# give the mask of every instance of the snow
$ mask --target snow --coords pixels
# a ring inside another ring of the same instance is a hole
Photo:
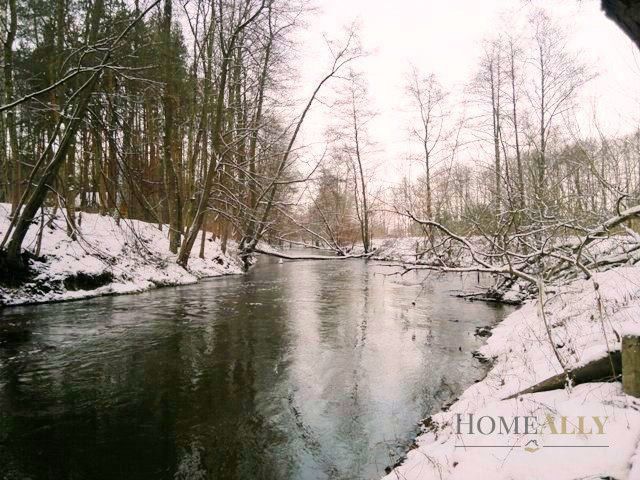
[[[452,479],[486,478],[497,479],[566,479],[610,477],[618,479],[640,479],[640,401],[624,394],[619,383],[589,383],[552,391],[508,397],[563,371],[557,356],[567,368],[574,368],[603,357],[610,351],[619,349],[622,335],[640,335],[640,267],[624,266],[595,274],[592,279],[578,279],[564,285],[554,285],[544,300],[544,319],[540,314],[538,300],[530,300],[496,327],[480,353],[494,362],[484,380],[469,387],[449,409],[433,415],[404,462],[387,476],[385,480]],[[113,217],[83,213],[78,242],[67,237],[64,217],[58,212],[50,227],[44,228],[41,252],[44,262],[33,262],[34,276],[27,285],[14,289],[0,287],[0,306],[75,299],[101,295],[139,292],[160,286],[196,283],[200,278],[242,272],[241,264],[232,256],[222,254],[219,242],[206,240],[204,259],[198,258],[199,242],[194,248],[188,271],[177,265],[169,249],[166,225],[161,231],[155,224],[122,219],[119,225]],[[456,418],[467,418],[470,413],[477,419],[485,416],[502,417],[509,421],[517,417],[534,416],[543,427],[532,433],[494,431],[487,435],[456,431]],[[415,263],[417,238],[376,241],[377,258]],[[596,417],[605,421],[603,434],[555,434],[545,421],[549,414],[558,421],[564,415],[573,429],[579,416],[589,420]],[[113,275],[109,282],[95,289],[75,290],[65,287],[64,281],[79,274],[96,276],[106,273]],[[35,250],[40,223],[36,222],[29,231],[24,246],[31,251]],[[0,204],[0,238],[8,230],[9,205]],[[539,450],[529,451],[522,448],[534,439]]]
[[[202,278],[243,272],[240,263],[230,254],[223,254],[218,241],[205,240],[205,259],[198,258],[200,247],[199,239],[193,249],[187,271],[177,264],[175,255],[170,252],[166,225],[160,231],[157,225],[135,220],[120,219],[119,225],[113,217],[96,214],[82,213],[77,242],[66,235],[66,222],[59,210],[50,227],[44,227],[40,253],[45,262],[32,261],[34,276],[28,283],[18,288],[0,287],[0,305],[14,305],[78,299],[113,294],[135,293],[161,286],[191,284]],[[94,276],[109,273],[114,278],[108,283],[93,289],[68,289],[63,281],[79,274]],[[35,252],[40,224],[39,220],[29,229],[23,247],[31,252]],[[0,239],[9,227],[10,204],[0,204]],[[46,226],[49,217],[44,217]]]
[[[482,478],[501,479],[569,479],[611,477],[618,479],[640,479],[640,401],[623,393],[620,383],[589,383],[546,392],[522,395],[512,399],[508,397],[563,371],[553,349],[536,299],[526,303],[497,326],[480,353],[495,360],[485,379],[467,389],[449,409],[431,416],[434,427],[424,428],[417,440],[418,448],[410,452],[404,463],[387,476],[385,480],[454,479]],[[555,288],[555,292],[546,296],[544,310],[553,341],[563,363],[571,369],[607,355],[607,351],[619,350],[621,336],[640,333],[640,267],[625,266],[594,274],[594,279],[579,279]],[[491,435],[471,434],[466,430],[457,431],[458,413],[466,421],[470,412],[476,419],[483,416],[504,417],[509,422],[516,416],[534,416],[543,424],[547,415],[568,417],[569,425],[575,426],[578,416],[607,418],[603,435],[557,435],[549,427],[530,435],[495,432]],[[532,453],[522,447],[534,438],[541,448]],[[512,448],[495,447],[495,445],[516,445]]]
[[[424,237],[402,237],[398,238],[374,239],[373,246],[376,250],[373,258],[377,260],[396,261],[405,263],[426,264],[441,264],[442,259],[448,265],[452,266],[457,265],[471,265],[471,258],[467,251],[463,249],[459,243],[455,242],[450,243],[451,249],[447,254],[446,258],[437,258],[429,249],[430,245],[427,242]]]

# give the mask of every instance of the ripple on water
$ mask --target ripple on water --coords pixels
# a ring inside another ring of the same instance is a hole
[[[137,295],[97,298],[79,302],[4,310],[0,332],[0,462],[8,466],[9,478],[172,479],[176,478],[365,479],[380,476],[414,438],[418,420],[451,399],[484,373],[470,354],[482,342],[473,335],[475,327],[496,323],[508,310],[451,298],[448,291],[461,285],[459,277],[432,276],[425,285],[423,275],[413,272],[401,277],[388,277],[389,267],[358,261],[340,262],[291,262],[259,265],[246,276],[229,277],[176,288],[165,288]]]

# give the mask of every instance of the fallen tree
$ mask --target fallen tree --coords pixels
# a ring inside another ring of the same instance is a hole
[[[353,255],[348,254],[335,256],[313,255],[289,255],[273,250],[267,250],[257,247],[253,249],[254,252],[283,259],[292,260],[339,260],[358,259],[371,257],[376,252],[370,252],[361,254]]]
[[[528,234],[518,233],[495,235],[481,234],[482,242],[473,242],[467,237],[457,234],[441,223],[428,219],[421,219],[408,210],[404,214],[430,232],[436,231],[449,242],[432,242],[428,250],[435,258],[442,259],[447,257],[446,249],[455,241],[469,256],[471,264],[463,266],[449,264],[444,260],[427,264],[403,264],[404,271],[419,270],[433,270],[458,273],[471,272],[487,273],[499,276],[500,280],[491,293],[492,299],[509,289],[517,282],[532,295],[538,291],[540,281],[549,284],[559,283],[582,276],[588,279],[592,278],[592,272],[637,262],[640,258],[640,238],[634,231],[624,228],[624,224],[640,216],[640,204],[627,209],[591,228],[585,228],[575,223],[559,220],[543,226],[539,225]],[[610,241],[599,253],[589,249],[598,241]]]
[[[621,351],[613,351],[608,355],[589,362],[582,366],[569,371],[568,374],[562,373],[546,379],[534,385],[509,396],[503,399],[506,400],[528,394],[548,391],[565,388],[569,380],[573,386],[584,383],[607,381],[617,379],[622,369]]]

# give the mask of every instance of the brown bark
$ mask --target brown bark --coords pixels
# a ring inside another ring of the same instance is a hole
[[[13,174],[11,180],[13,187],[11,199],[12,201],[12,214],[15,212],[22,194],[22,168],[18,142],[15,109],[9,109],[6,114],[6,126],[8,130]],[[5,98],[7,103],[14,100],[14,87],[13,76],[14,72],[13,57],[13,44],[15,40],[17,29],[17,19],[16,0],[8,0],[9,12],[9,20],[6,40],[4,44],[4,80]],[[9,184],[8,188],[12,188]]]
[[[244,28],[258,17],[265,5],[264,0],[258,10],[245,21],[235,27],[228,40],[221,47],[222,58],[218,86],[218,92],[212,134],[212,143],[213,155],[210,160],[205,179],[203,190],[197,202],[197,208],[190,226],[186,234],[178,255],[178,264],[186,267],[194,244],[201,229],[217,171],[218,160],[222,155],[223,146],[224,108],[230,63],[237,39]],[[222,31],[219,37],[223,38]]]
[[[22,244],[27,232],[38,210],[43,204],[49,189],[58,174],[75,139],[76,134],[80,125],[83,121],[91,99],[91,95],[102,75],[104,67],[111,57],[113,50],[118,43],[143,16],[140,16],[122,32],[102,57],[99,64],[93,68],[87,79],[72,97],[76,103],[57,149],[44,169],[40,178],[30,193],[18,218],[12,225],[13,229],[7,245],[4,266],[9,272],[18,273],[27,269],[21,254]],[[97,0],[93,5],[89,39],[90,44],[94,44],[98,37],[100,22],[104,15],[104,0]],[[42,157],[45,158],[54,143],[50,142]],[[158,4],[160,0],[156,0],[144,13],[146,13]]]
[[[165,191],[169,221],[169,248],[172,253],[178,253],[182,234],[182,211],[180,186],[176,169],[177,158],[175,158],[174,131],[175,100],[173,89],[172,69],[173,63],[171,31],[172,23],[172,0],[165,0],[164,4],[162,34],[163,39],[165,83],[163,95],[164,121],[163,156],[162,160]]]

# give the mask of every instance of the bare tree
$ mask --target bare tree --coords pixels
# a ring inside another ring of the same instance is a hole
[[[351,69],[346,76],[346,84],[342,93],[342,104],[337,117],[338,123],[332,131],[340,145],[337,161],[344,160],[348,162],[349,170],[353,171],[353,192],[355,211],[360,226],[361,240],[366,254],[371,250],[371,203],[368,188],[369,179],[365,174],[366,157],[370,148],[367,132],[367,126],[374,116],[368,107],[368,102],[366,85],[362,76]]]
[[[222,60],[216,84],[217,88],[216,109],[213,117],[212,132],[212,148],[213,152],[206,170],[203,188],[196,202],[196,207],[190,224],[178,254],[178,263],[186,268],[194,244],[202,227],[215,179],[225,152],[224,130],[225,124],[225,99],[229,93],[228,86],[231,63],[239,39],[245,28],[257,20],[262,13],[267,2],[263,0],[256,8],[249,0],[239,6],[237,11],[233,10],[225,14],[222,3],[219,3],[219,10],[217,15],[219,44],[220,53]]]
[[[333,78],[348,64],[361,55],[355,30],[351,29],[347,34],[347,39],[340,47],[330,46],[333,59],[328,72],[320,79],[298,118],[294,123],[293,130],[279,159],[272,179],[257,197],[256,204],[263,207],[256,212],[255,220],[250,222],[249,228],[244,233],[240,243],[240,248],[245,259],[253,252],[266,230],[271,213],[275,206],[276,196],[280,185],[288,183],[282,181],[283,176],[290,165],[293,149],[305,119],[321,90],[326,83]]]
[[[447,96],[434,74],[422,75],[414,66],[411,71],[407,86],[407,90],[410,96],[412,104],[417,111],[420,119],[419,127],[412,129],[414,137],[419,140],[422,149],[425,168],[426,210],[427,218],[433,218],[432,179],[433,161],[438,149],[445,140],[444,127],[444,103]]]
[[[480,129],[490,131],[490,140],[493,152],[493,182],[493,204],[496,214],[500,212],[503,206],[503,184],[505,180],[504,168],[507,164],[502,157],[501,146],[503,131],[504,106],[502,101],[506,70],[504,66],[503,45],[502,38],[486,42],[484,53],[481,59],[478,73],[472,84],[472,88],[477,100],[481,113],[478,118],[482,123]]]
[[[545,11],[539,10],[532,16],[530,21],[534,34],[534,46],[530,62],[534,72],[532,88],[528,90],[528,98],[537,121],[537,132],[528,135],[535,148],[535,158],[533,172],[533,188],[535,205],[542,210],[546,202],[545,193],[545,185],[548,167],[548,151],[550,136],[558,118],[572,109],[579,88],[589,81],[591,77],[586,67],[568,47],[565,33],[555,24]]]
[[[519,117],[521,113],[519,109],[520,92],[522,87],[522,75],[520,66],[522,65],[522,49],[514,35],[509,35],[506,42],[508,61],[508,75],[511,105],[510,119],[513,130],[514,146],[515,151],[516,167],[517,195],[517,206],[522,210],[525,206],[525,189],[524,172],[520,131],[520,121]]]

